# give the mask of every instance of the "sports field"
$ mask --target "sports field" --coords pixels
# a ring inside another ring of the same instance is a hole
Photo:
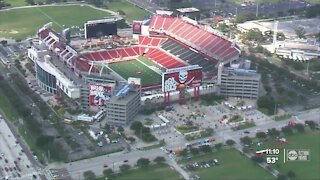
[[[307,132],[302,134],[301,133],[297,133],[293,135],[286,137],[288,143],[284,145],[279,143],[275,141],[268,142],[262,146],[259,150],[267,148],[280,148],[280,152],[279,159],[277,163],[274,167],[278,169],[281,173],[286,174],[291,170],[296,174],[296,179],[306,179],[304,180],[313,179],[320,179],[320,139],[320,131]],[[311,157],[310,161],[304,162],[298,161],[300,162],[288,162],[284,163],[283,148],[290,149],[306,149],[310,150]]]
[[[113,11],[118,12],[116,11],[121,10],[125,13],[124,17],[127,21],[132,22],[132,20],[144,20],[145,18],[146,17],[150,15],[151,14],[146,11],[127,2],[128,1],[122,1],[118,0],[120,1],[114,1],[107,4],[107,8]]]
[[[131,61],[126,61],[115,63],[109,64],[108,66],[117,73],[125,79],[128,79],[128,77],[134,77],[141,78],[142,87],[143,86],[145,86],[159,84],[161,83],[161,75],[157,74],[157,73],[136,60],[129,60]]]
[[[37,7],[17,9],[2,11],[0,11],[0,37],[12,38],[17,39],[21,39],[31,35],[34,35],[39,28],[43,25],[49,22],[53,22],[53,26],[56,30],[60,30],[66,27],[77,26],[83,27],[83,25],[86,21],[110,17],[109,13],[103,11],[97,10],[87,6],[73,5],[65,5],[61,6],[55,6]],[[79,29],[74,29],[74,31],[79,31]]]
[[[239,151],[233,149],[228,150],[223,150],[209,154],[194,157],[190,160],[183,162],[191,163],[202,161],[207,161],[211,159],[217,159],[221,165],[208,168],[199,168],[198,170],[190,172],[194,175],[198,175],[202,179],[228,180],[237,179],[255,180],[260,179],[258,180],[271,179],[277,179],[265,170],[257,165],[253,163],[254,162],[243,155],[240,155]]]
[[[161,66],[157,64],[153,61],[145,57],[141,56],[138,58],[138,59],[144,63],[149,66],[152,66],[157,67],[161,69]]]

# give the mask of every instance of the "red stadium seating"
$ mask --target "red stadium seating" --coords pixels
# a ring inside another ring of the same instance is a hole
[[[149,27],[149,31],[152,33],[164,33],[182,42],[187,44],[201,52],[222,60],[226,60],[226,58],[233,58],[239,56],[240,52],[240,48],[236,46],[231,46],[232,43],[228,40],[215,34],[209,32],[197,25],[192,24],[180,18],[176,17],[171,17],[158,15],[154,15],[151,19]],[[224,52],[229,51],[234,53],[225,54]]]
[[[151,59],[161,65],[166,68],[173,68],[186,66],[186,63],[180,61],[174,58],[173,56],[169,55],[161,50],[156,48],[149,48],[148,52],[146,53],[146,57],[150,58]]]
[[[166,38],[151,37],[147,36],[140,35],[138,39],[139,40],[139,44],[141,45],[150,46],[158,46],[162,44],[166,39]]]

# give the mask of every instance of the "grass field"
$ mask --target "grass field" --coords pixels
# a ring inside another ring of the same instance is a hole
[[[11,105],[11,104],[8,99],[5,92],[4,91],[1,87],[0,87],[0,110],[2,110],[6,115],[9,119],[9,120],[14,121],[17,119],[17,116],[13,109],[14,109]],[[3,84],[1,83],[0,83],[0,86]]]
[[[123,174],[116,176],[115,180],[175,180],[184,179],[180,177],[178,173],[171,169],[168,165],[164,164],[160,164],[162,165],[152,165],[146,168],[140,169],[142,168],[134,169],[130,170],[124,174]],[[100,178],[97,179],[99,180],[103,180],[106,178],[102,177]]]
[[[27,4],[25,0],[5,0],[6,3],[10,3],[12,7],[26,6]]]
[[[133,20],[142,20],[146,17],[150,15],[150,13],[131,4],[124,0],[120,0],[116,2],[111,2],[107,4],[107,8],[113,11],[117,12],[118,10],[122,10],[125,14],[125,19],[130,22]]]
[[[257,165],[253,163],[253,161],[249,159],[245,156],[240,154],[237,150],[233,149],[228,150],[223,150],[209,154],[204,155],[192,158],[191,160],[184,161],[184,163],[204,161],[216,158],[220,163],[221,165],[208,168],[201,168],[195,171],[192,171],[192,174],[197,175],[202,179],[228,180],[235,179],[257,180],[257,179],[261,180],[266,179],[276,179],[271,174],[262,168]]]
[[[280,171],[281,173],[286,174],[291,170],[296,174],[296,179],[302,179],[306,180],[311,179],[320,179],[320,140],[319,142],[320,135],[320,131],[314,131],[312,132],[308,132],[303,134],[299,134],[299,133],[286,137],[288,144],[282,145],[275,141],[268,142],[258,149],[260,150],[266,148],[281,148],[280,151],[279,160],[274,167]],[[284,163],[283,160],[284,160],[283,153],[283,148],[290,149],[309,149],[311,156],[311,160],[306,162],[288,162]]]
[[[60,30],[64,28],[64,27],[79,26],[83,27],[84,22],[91,20],[105,18],[110,16],[110,14],[106,12],[97,10],[86,6],[72,5],[68,6],[63,6],[37,7],[29,8],[17,9],[5,11],[0,11],[0,37],[19,39],[35,34],[38,28],[45,24],[49,22],[53,22],[53,26],[56,30]]]
[[[160,69],[163,68],[161,66],[157,64],[153,61],[143,56],[140,56],[138,59],[144,63],[149,66],[152,66],[156,67]]]
[[[160,75],[155,72],[138,61],[136,60],[132,60],[130,61],[125,61],[117,63],[109,64],[108,66],[117,73],[125,79],[128,79],[128,77],[134,77],[141,78],[142,87],[143,86],[155,84],[160,84],[161,82],[161,75]]]

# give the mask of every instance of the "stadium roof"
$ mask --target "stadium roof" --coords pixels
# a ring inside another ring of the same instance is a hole
[[[185,13],[199,12],[199,9],[192,7],[190,8],[182,8],[176,9],[178,12]]]

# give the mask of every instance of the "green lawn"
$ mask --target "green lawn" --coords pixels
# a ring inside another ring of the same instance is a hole
[[[132,60],[130,61],[126,61],[115,63],[109,64],[108,66],[117,73],[125,79],[128,79],[128,77],[134,77],[141,78],[142,87],[143,86],[144,86],[156,84],[160,84],[161,82],[161,75],[160,75],[155,72],[138,61],[136,60]]]
[[[133,169],[126,173],[116,177],[115,179],[118,180],[177,180],[182,179],[179,175],[178,173],[171,169],[168,165],[164,164],[160,165],[152,165],[149,167],[142,169]],[[102,179],[104,178],[99,178]]]
[[[125,14],[125,19],[130,22],[133,20],[144,20],[145,18],[146,17],[150,15],[150,13],[131,4],[124,0],[118,0],[116,3],[116,1],[108,3],[107,6],[107,8],[113,11],[117,12],[118,10],[122,10]]]
[[[60,30],[65,27],[78,26],[83,27],[83,25],[86,21],[91,20],[105,18],[109,17],[111,15],[109,13],[102,11],[96,10],[86,6],[72,5],[66,5],[62,6],[40,7],[17,9],[0,12],[0,37],[4,37],[8,38],[11,37],[16,39],[20,39],[35,34],[38,28],[45,24],[49,22],[53,22],[53,26],[56,30]]]
[[[228,180],[235,179],[257,180],[257,179],[261,180],[266,179],[275,179],[271,174],[262,168],[257,165],[253,163],[253,161],[249,159],[245,156],[240,154],[237,150],[233,149],[223,150],[209,154],[203,155],[197,156],[199,157],[194,157],[190,160],[185,160],[183,164],[203,161],[207,161],[211,159],[217,159],[221,165],[208,168],[199,168],[198,170],[190,172],[194,175],[198,175],[202,179]]]
[[[279,160],[275,166],[282,174],[287,174],[290,169],[295,173],[298,179],[306,179],[304,180],[313,179],[320,179],[320,170],[319,172],[320,166],[320,131],[312,131],[314,132],[309,132],[301,134],[299,133],[286,137],[288,144],[283,145],[278,143],[277,141],[271,141],[264,144],[259,149],[259,150],[267,148],[280,148]],[[288,162],[284,163],[283,160],[284,160],[283,153],[283,148],[290,149],[309,149],[311,156],[311,160],[306,162]]]
[[[24,6],[28,5],[27,4],[25,0],[4,0],[5,2],[11,4],[12,7]]]
[[[8,117],[10,121],[15,121],[17,119],[17,115],[15,111],[14,112],[14,108],[12,108],[11,104],[7,98],[6,99],[6,94],[1,87],[0,88],[0,108],[6,115]],[[0,86],[3,85],[0,82]]]

